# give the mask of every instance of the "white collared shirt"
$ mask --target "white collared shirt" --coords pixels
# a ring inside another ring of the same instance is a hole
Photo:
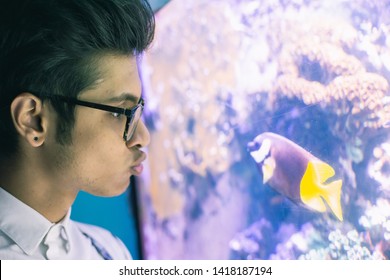
[[[131,255],[121,240],[114,236],[108,231],[99,227],[80,223],[70,220],[70,211],[59,223],[52,223],[39,213],[10,194],[0,187],[0,259],[4,260],[9,259],[73,259],[77,260],[84,259],[131,259]]]

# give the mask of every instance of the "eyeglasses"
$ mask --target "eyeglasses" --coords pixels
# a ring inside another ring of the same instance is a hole
[[[130,141],[136,129],[144,108],[144,100],[141,98],[136,106],[132,108],[122,108],[106,105],[85,101],[80,100],[75,98],[58,95],[44,95],[44,97],[52,99],[56,98],[67,103],[72,104],[78,105],[91,108],[105,111],[122,115],[125,115],[127,119],[126,122],[123,136],[123,140],[126,142]]]

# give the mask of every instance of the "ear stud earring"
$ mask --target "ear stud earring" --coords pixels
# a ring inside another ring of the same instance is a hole
[[[36,140],[37,142],[39,138],[36,136],[32,139],[36,142]]]

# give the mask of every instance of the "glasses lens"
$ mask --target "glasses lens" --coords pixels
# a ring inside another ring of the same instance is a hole
[[[128,122],[128,124],[126,136],[126,141],[130,141],[136,129],[143,110],[143,106],[142,105],[138,105],[132,117]]]

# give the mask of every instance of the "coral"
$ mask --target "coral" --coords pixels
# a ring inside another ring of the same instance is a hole
[[[317,243],[321,241],[321,236],[317,229],[310,223],[305,223],[301,228],[301,230],[292,234],[283,234],[286,239],[276,245],[276,252],[270,255],[269,259],[297,259],[297,257],[307,251]],[[283,228],[281,226],[281,231]]]
[[[299,231],[291,224],[282,224],[277,233],[270,234],[270,224],[262,220],[252,225],[239,234],[230,242],[230,246],[236,258],[247,259],[264,259],[264,258],[284,260],[294,259],[309,260],[326,260],[347,259],[351,260],[386,259],[383,248],[387,248],[381,242],[389,242],[390,238],[390,221],[382,218],[374,212],[383,210],[383,202],[379,202],[378,206],[368,214],[371,220],[364,216],[362,217],[361,222],[369,231],[359,232],[355,229],[348,229],[349,225],[331,230],[328,232],[319,229],[317,223],[304,223]],[[372,233],[373,226],[377,226],[382,225],[375,231],[382,232],[384,236],[376,237],[376,240],[382,244],[373,244],[374,233]],[[273,248],[266,248],[270,242],[276,243],[275,251],[268,256],[266,252],[271,252]],[[334,225],[319,222],[324,228],[328,227],[332,228]]]
[[[363,237],[355,230],[348,231],[346,235],[339,230],[336,230],[329,233],[329,239],[330,243],[329,248],[329,254],[332,259],[347,259],[351,260],[374,259],[382,259],[381,255],[375,252],[371,253],[369,248],[369,244],[365,243]]]
[[[292,98],[296,98],[307,105],[318,104],[325,109],[335,114],[342,121],[346,115],[349,119],[348,128],[352,133],[357,132],[363,128],[370,128],[377,129],[383,127],[390,119],[390,107],[386,100],[389,89],[389,85],[386,79],[379,74],[366,72],[361,63],[358,59],[345,53],[342,49],[332,45],[314,44],[310,44],[305,43],[306,49],[302,49],[300,44],[291,47],[290,56],[283,54],[288,58],[283,58],[280,62],[282,73],[278,78],[276,85],[273,91],[276,95],[273,99],[283,97]],[[312,76],[308,77],[307,71]],[[345,128],[345,123],[340,127]]]
[[[183,167],[200,176],[206,176],[207,172],[214,174],[220,174],[228,170],[232,162],[228,149],[235,132],[230,128],[229,123],[234,121],[234,116],[225,113],[230,95],[225,89],[232,87],[235,74],[233,67],[226,67],[233,60],[239,61],[237,50],[241,35],[233,28],[234,14],[226,14],[217,12],[225,9],[223,3],[202,1],[191,3],[173,1],[156,16],[158,22],[154,47],[145,60],[151,68],[144,70],[145,75],[151,75],[145,81],[150,79],[150,88],[154,88],[154,93],[148,92],[163,110],[159,111],[156,123],[168,125],[164,127],[158,125],[153,136],[151,146],[152,151],[161,149],[161,144],[164,140],[173,150],[168,156],[173,168]],[[192,13],[199,14],[200,18],[185,16]],[[220,27],[217,29],[207,29],[211,24]],[[182,42],[187,42],[182,44],[176,44],[179,35]],[[167,134],[175,135],[174,140],[168,139]],[[170,11],[180,11],[171,14],[165,17]],[[220,48],[224,48],[224,52],[220,52]]]
[[[371,252],[370,248],[370,244],[366,242],[362,234],[360,234],[355,230],[350,230],[345,235],[341,230],[337,229],[330,232],[328,236],[329,244],[325,247],[315,248],[311,249],[308,253],[299,256],[299,259],[329,259],[338,260],[342,259],[355,260],[380,259],[384,258],[380,252],[376,251]]]
[[[342,20],[335,20],[329,21],[324,18],[323,20],[315,20],[309,24],[307,28],[299,27],[292,30],[284,30],[286,24],[297,26],[298,20],[288,20],[275,25],[275,29],[279,31],[279,37],[273,38],[275,46],[280,46],[281,50],[278,60],[278,76],[274,87],[271,91],[272,104],[277,104],[278,99],[286,98],[291,99],[296,98],[306,105],[318,105],[324,110],[335,115],[337,119],[334,131],[342,139],[351,135],[368,134],[387,125],[390,119],[390,105],[388,101],[389,85],[379,65],[376,69],[372,68],[379,63],[372,62],[381,54],[368,50],[367,44],[363,46],[362,42],[370,42],[371,49],[379,49],[379,41],[372,42],[371,38],[376,31],[374,27],[366,28],[365,33]],[[358,56],[362,51],[366,51],[367,59],[365,60]],[[340,28],[336,24],[342,24],[345,32],[339,32]],[[386,28],[382,26],[380,35],[384,35]],[[368,71],[377,69],[377,73]],[[310,22],[310,17],[306,20]]]
[[[372,157],[369,162],[367,167],[368,175],[377,182],[379,183],[379,189],[388,197],[390,197],[390,142],[384,142],[374,148],[372,153]]]
[[[388,258],[390,258],[390,202],[387,200],[382,198],[378,198],[375,205],[370,206],[366,208],[364,215],[361,216],[359,220],[359,224],[368,232],[368,236],[372,245],[384,255]]]
[[[295,225],[290,223],[284,223],[279,227],[277,232],[275,233],[269,221],[263,218],[262,218],[235,236],[229,243],[233,258],[236,259],[295,259],[300,255],[308,251],[310,247],[322,241],[320,234],[311,223],[304,224],[299,231],[297,229]],[[271,244],[277,244],[275,247]]]
[[[380,75],[373,73],[361,72],[354,75],[344,76],[339,76],[332,81],[327,88],[327,92],[330,99],[325,101],[332,106],[331,107],[338,116],[349,115],[353,121],[350,121],[350,125],[355,127],[354,131],[358,131],[359,128],[364,127],[378,129],[384,126],[390,120],[390,107],[385,102],[389,89],[389,85],[386,79]]]
[[[355,229],[347,230],[345,226],[343,229],[336,229],[329,232],[328,237],[328,242],[317,243],[321,246],[311,246],[308,252],[299,256],[299,259],[347,259],[352,260],[381,259],[385,259],[389,258],[390,238],[390,204],[386,199],[379,198],[374,206],[366,207],[365,212],[359,219],[359,223],[364,229],[364,231],[359,232]],[[367,206],[368,202],[365,203]]]
[[[234,238],[229,242],[229,246],[232,252],[232,258],[237,259],[265,259],[268,255],[268,251],[273,238],[273,231],[272,226],[270,222],[263,218],[253,224],[247,228],[243,231],[236,234]]]
[[[300,39],[297,43],[285,46],[280,56],[279,68],[281,73],[296,76],[308,76],[309,80],[318,80],[325,84],[326,84],[334,77],[342,75],[352,75],[364,71],[364,68],[360,60],[353,56],[347,54],[340,46],[325,42],[313,42],[312,36]],[[305,72],[305,67],[319,67],[317,72],[310,71],[306,71]]]

